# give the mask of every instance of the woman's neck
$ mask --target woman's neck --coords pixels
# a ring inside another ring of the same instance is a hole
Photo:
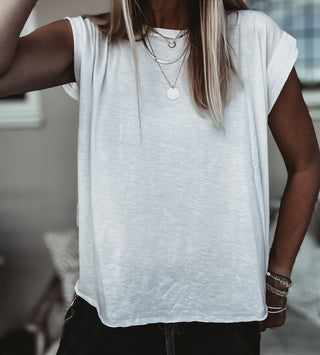
[[[148,0],[153,16],[154,22],[150,24],[154,27],[162,28],[175,29],[183,29],[187,28],[188,20],[188,0]]]

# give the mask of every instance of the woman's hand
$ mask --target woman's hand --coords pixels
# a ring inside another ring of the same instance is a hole
[[[260,322],[260,331],[264,331],[268,328],[272,329],[277,327],[281,327],[285,322],[286,318],[286,310],[283,311],[278,313],[268,313],[267,317],[264,321]],[[267,290],[266,295],[266,300],[268,307],[279,308],[283,309],[282,308],[286,307],[286,297],[282,297],[274,294]],[[270,312],[278,311],[274,309],[269,309]]]
[[[266,294],[266,303],[268,307],[268,315],[266,319],[260,323],[260,331],[264,331],[269,328],[272,329],[277,327],[281,327],[285,322],[286,318],[286,311],[287,297],[281,296],[274,293],[267,289]],[[266,281],[268,285],[277,290],[281,292],[288,292],[288,287],[269,277],[266,277]]]

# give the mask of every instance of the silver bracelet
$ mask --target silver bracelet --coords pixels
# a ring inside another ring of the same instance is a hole
[[[279,290],[275,288],[267,283],[266,282],[266,286],[267,290],[274,294],[279,296],[282,297],[287,297],[288,293],[289,292],[285,291]]]
[[[268,271],[266,275],[271,278],[277,281],[282,285],[287,286],[285,287],[290,288],[292,283],[290,279],[281,275],[274,273],[270,271]]]
[[[267,306],[268,308],[268,313],[273,314],[281,313],[287,309],[287,307],[286,306],[282,307],[271,307]]]

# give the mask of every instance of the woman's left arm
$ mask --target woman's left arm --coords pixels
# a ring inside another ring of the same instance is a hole
[[[289,77],[268,117],[268,125],[284,160],[288,174],[287,181],[281,201],[276,230],[270,253],[269,264],[269,270],[275,273],[290,278],[293,266],[300,247],[309,225],[317,199],[320,187],[320,152],[312,121],[302,95],[301,85],[294,68]],[[281,326],[285,321],[285,311],[278,313],[270,313],[266,320],[261,323],[261,330]],[[272,307],[281,307],[285,305],[287,299],[267,290],[267,306]],[[268,276],[268,283],[281,290],[282,285]]]

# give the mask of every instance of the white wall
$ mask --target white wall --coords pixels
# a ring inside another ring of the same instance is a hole
[[[77,113],[77,103],[68,97],[61,87],[44,90],[41,94],[46,124],[42,129],[16,130],[0,130],[0,255],[5,257],[6,262],[0,269],[0,333],[4,330],[9,328],[26,317],[50,278],[52,270],[51,262],[47,251],[42,239],[43,235],[47,230],[68,228],[74,226],[76,221],[77,181],[76,177],[77,135],[78,124]],[[67,16],[71,16],[87,13],[99,13],[108,11],[110,5],[108,0],[38,0],[37,9],[39,26]]]

